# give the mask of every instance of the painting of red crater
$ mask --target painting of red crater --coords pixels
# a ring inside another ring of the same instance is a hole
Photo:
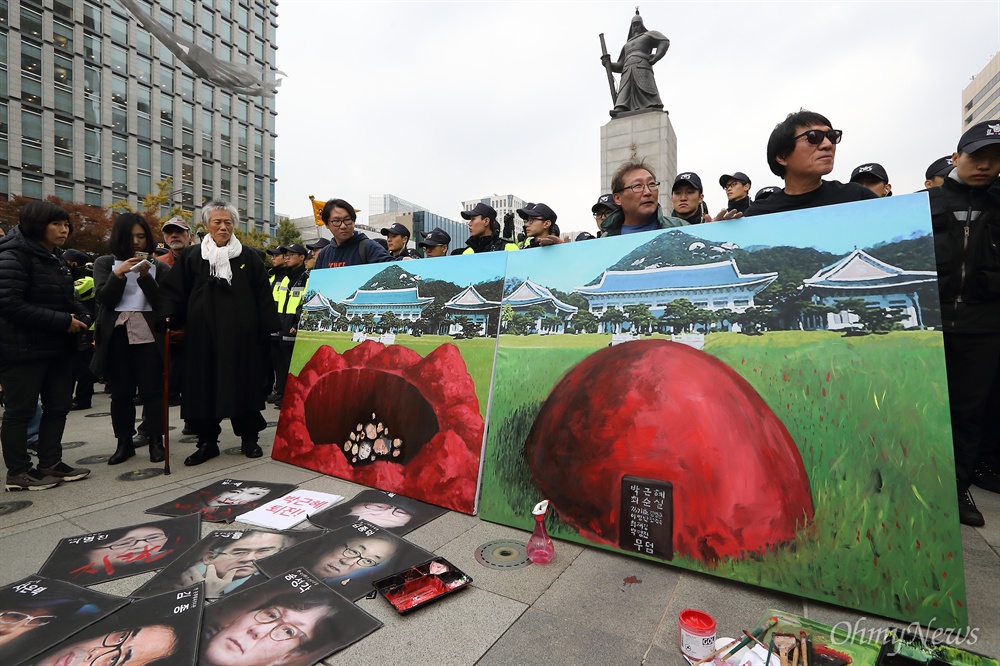
[[[670,482],[673,487],[673,541],[675,554],[708,563],[760,553],[790,541],[813,520],[813,502],[808,479],[798,449],[785,427],[747,381],[722,362],[699,350],[666,340],[633,341],[596,352],[571,369],[552,390],[534,422],[525,446],[526,461],[538,486],[562,519],[576,527],[586,539],[618,547],[621,478],[630,475]]]
[[[485,425],[472,379],[457,346],[444,343],[425,357],[406,347],[366,341],[341,354],[328,346],[320,347],[297,375],[288,376],[272,458],[389,492],[397,493],[436,505],[471,514],[475,509],[477,484]],[[378,443],[384,455],[360,462],[350,449],[354,433],[359,441],[366,426],[376,425],[390,434]]]

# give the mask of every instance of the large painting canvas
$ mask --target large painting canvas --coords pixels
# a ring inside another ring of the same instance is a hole
[[[506,259],[504,252],[490,255],[408,261],[319,270],[310,275],[273,450],[272,458],[468,514],[475,510]]]
[[[934,256],[926,194],[916,195],[625,236],[509,255],[480,508],[482,518],[530,530],[532,505],[549,498],[552,535],[900,619],[965,627],[965,590]]]

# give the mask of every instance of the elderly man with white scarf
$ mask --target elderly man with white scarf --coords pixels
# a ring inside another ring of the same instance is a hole
[[[261,412],[265,404],[268,359],[267,342],[271,332],[279,330],[279,321],[263,261],[253,249],[242,245],[233,232],[240,219],[237,211],[228,201],[216,200],[202,207],[202,222],[207,231],[201,243],[185,250],[175,263],[163,286],[162,306],[157,316],[171,329],[185,328],[185,354],[181,414],[198,436],[198,449],[184,460],[186,466],[198,465],[219,455],[218,441],[221,419],[229,418],[237,435],[241,437],[243,455],[255,459],[263,454],[258,442],[259,433],[267,426]]]

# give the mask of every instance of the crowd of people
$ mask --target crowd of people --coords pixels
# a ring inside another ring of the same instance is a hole
[[[184,462],[196,466],[218,455],[222,420],[229,417],[247,458],[262,456],[257,434],[267,425],[261,413],[266,401],[280,406],[310,270],[423,258],[408,246],[411,231],[398,222],[382,230],[382,244],[355,229],[358,211],[345,199],[333,198],[323,206],[321,218],[333,237],[303,246],[297,243],[268,250],[270,268],[261,252],[241,244],[233,232],[240,219],[233,205],[217,200],[202,208],[203,237],[197,245],[188,222],[176,217],[163,224],[160,248],[143,216],[125,213],[116,218],[109,242],[111,253],[94,261],[92,278],[84,273],[86,254],[62,249],[72,231],[69,213],[51,202],[31,202],[22,208],[19,223],[0,243],[0,381],[6,401],[0,433],[9,489],[44,489],[85,478],[90,470],[68,466],[60,456],[67,411],[89,407],[95,379],[109,382],[116,448],[108,464],[120,464],[135,455],[135,446],[148,445],[150,461],[163,461],[161,402],[180,402],[185,434],[197,434],[198,447]],[[974,125],[961,136],[954,154],[936,159],[926,171],[938,271],[961,523],[985,524],[968,489],[972,484],[1000,493],[1000,440],[996,421],[1000,405],[1000,121]],[[642,162],[623,163],[612,176],[610,193],[600,195],[592,210],[597,229],[577,235],[578,241],[892,196],[887,172],[878,162],[858,165],[847,184],[828,179],[842,135],[822,114],[800,109],[775,126],[766,145],[767,163],[784,187],[763,187],[751,198],[752,179],[738,170],[719,177],[728,205],[713,217],[706,209],[702,179],[694,172],[681,172],[671,185],[670,215],[659,204],[660,184],[652,168]],[[462,213],[471,234],[463,247],[453,247],[450,235],[439,227],[425,233],[417,244],[426,258],[543,247],[563,243],[555,212],[545,203],[531,203],[518,210],[524,232],[514,237],[511,221],[503,229],[495,209],[482,202]],[[143,422],[134,430],[136,399],[143,405]],[[169,383],[164,387],[164,357],[170,353]],[[33,444],[38,461],[33,464],[28,447]]]

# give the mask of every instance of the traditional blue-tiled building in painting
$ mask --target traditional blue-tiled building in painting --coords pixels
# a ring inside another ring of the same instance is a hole
[[[481,335],[487,335],[490,316],[496,317],[499,315],[500,303],[495,301],[491,301],[482,296],[472,285],[458,293],[444,305],[445,312],[450,316],[466,316],[473,322],[479,325]],[[454,334],[461,331],[461,327],[453,324],[449,330],[449,334]]]

